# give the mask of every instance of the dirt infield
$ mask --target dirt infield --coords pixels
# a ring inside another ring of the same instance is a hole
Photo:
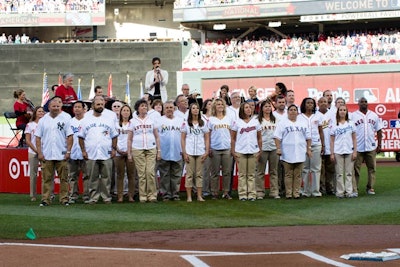
[[[195,230],[154,231],[54,238],[46,238],[33,241],[15,241],[16,245],[9,240],[3,240],[0,244],[0,257],[5,266],[69,266],[75,264],[90,266],[108,266],[112,264],[136,266],[224,266],[336,266],[399,266],[400,260],[382,262],[358,261],[349,261],[339,258],[344,254],[363,252],[381,252],[400,248],[400,226],[394,225],[374,226],[305,226],[254,228],[238,228]]]

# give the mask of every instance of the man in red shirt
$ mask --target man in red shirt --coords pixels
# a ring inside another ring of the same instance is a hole
[[[61,97],[63,105],[63,111],[67,112],[68,113],[72,116],[73,116],[72,105],[78,98],[72,86],[74,77],[75,76],[71,73],[67,73],[63,75],[63,84],[59,86],[55,92],[55,96],[57,96]]]

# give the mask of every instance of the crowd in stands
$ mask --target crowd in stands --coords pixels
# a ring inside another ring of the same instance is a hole
[[[295,2],[312,1],[310,0],[176,0],[174,4],[175,8],[180,8],[201,7],[213,6],[232,5],[257,4],[270,3],[278,3],[291,2]]]
[[[10,13],[30,13],[34,12],[43,13],[63,13],[71,11],[85,11],[83,12],[91,11],[91,12],[95,11],[104,10],[104,4],[102,0],[83,0],[79,1],[75,0],[69,0],[65,1],[59,0],[52,1],[48,0],[30,0],[26,1],[18,0],[0,0],[0,14],[3,13],[7,14]]]
[[[359,32],[355,31],[351,32],[326,35],[321,33],[317,35],[312,33],[305,35],[298,36],[294,35],[284,38],[277,35],[273,35],[268,37],[255,38],[248,38],[241,40],[233,38],[229,40],[207,41],[203,44],[199,44],[193,40],[191,51],[185,59],[183,63],[183,69],[238,68],[243,67],[267,67],[275,64],[283,66],[318,65],[357,63],[361,64],[382,62],[397,62],[400,58],[400,31],[397,29],[391,29],[373,32]]]

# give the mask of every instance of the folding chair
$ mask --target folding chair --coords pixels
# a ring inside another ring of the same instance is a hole
[[[15,138],[19,142],[18,134],[23,130],[17,128],[17,127],[12,125],[10,121],[10,119],[15,119],[17,118],[17,114],[16,116],[15,112],[4,112],[4,117],[5,117],[7,122],[10,127],[10,130],[13,132],[14,136],[9,142],[7,145],[7,149],[12,142]]]

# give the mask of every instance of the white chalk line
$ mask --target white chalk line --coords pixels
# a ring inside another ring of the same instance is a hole
[[[244,255],[248,256],[255,255],[278,255],[297,254],[301,254],[305,256],[330,265],[340,267],[353,267],[351,265],[336,261],[315,253],[311,251],[300,251],[266,252],[232,252],[210,251],[184,250],[153,249],[135,248],[102,247],[80,246],[64,245],[44,244],[22,243],[16,243],[0,242],[0,246],[25,246],[36,247],[59,248],[74,249],[97,250],[125,251],[148,252],[172,253],[183,254],[190,254],[188,255],[179,255],[184,259],[190,263],[194,266],[199,267],[210,267],[206,263],[199,259],[199,257],[231,256],[237,256]],[[400,254],[400,248],[391,248],[386,250],[392,251]]]

